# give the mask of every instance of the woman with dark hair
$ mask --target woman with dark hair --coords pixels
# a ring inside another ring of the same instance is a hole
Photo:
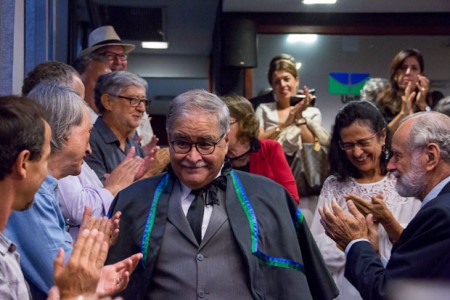
[[[375,231],[378,226],[378,240],[371,241],[378,252],[382,257],[389,259],[392,245],[398,239],[404,228],[420,208],[420,200],[402,197],[395,191],[396,178],[387,172],[386,168],[389,158],[389,138],[387,125],[385,120],[374,104],[368,101],[355,101],[347,104],[339,111],[336,117],[331,139],[329,157],[331,175],[324,182],[317,207],[321,207],[335,199],[341,207],[348,211],[346,201],[351,199],[361,212],[368,217],[368,224],[377,224],[371,227]],[[313,234],[326,263],[340,290],[339,299],[351,300],[361,298],[357,290],[344,278],[345,256],[342,249],[338,249],[334,241],[325,235],[324,229],[320,223],[320,215],[316,212],[311,228]]]
[[[230,113],[230,131],[228,135],[229,141],[227,157],[231,160],[233,168],[267,177],[285,187],[287,191],[291,194],[297,203],[299,203],[299,196],[295,180],[293,176],[281,146],[278,142],[266,139],[258,139],[259,129],[259,122],[254,112],[252,105],[246,98],[239,96],[221,97],[229,109]]]
[[[396,130],[401,120],[406,116],[416,112],[426,110],[427,104],[426,99],[429,88],[429,80],[423,75],[424,69],[424,60],[422,55],[418,49],[403,49],[395,56],[391,64],[390,71],[390,83],[387,89],[380,93],[378,97],[375,101],[380,107],[389,125],[388,126],[392,134]]]

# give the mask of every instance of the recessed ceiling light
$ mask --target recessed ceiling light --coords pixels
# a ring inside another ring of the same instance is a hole
[[[287,38],[287,42],[291,43],[295,43],[299,42],[306,43],[310,44],[315,42],[317,39],[317,34],[289,34]]]
[[[303,4],[311,5],[312,4],[334,4],[338,1],[336,0],[303,0]]]
[[[142,48],[151,49],[167,49],[168,47],[168,42],[141,42],[141,44]]]

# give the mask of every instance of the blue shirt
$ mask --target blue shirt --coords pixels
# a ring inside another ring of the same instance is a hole
[[[13,212],[9,219],[4,234],[17,245],[17,249],[21,256],[20,264],[25,277],[30,283],[32,283],[30,287],[36,287],[47,295],[49,289],[54,285],[53,274],[53,262],[57,255],[60,248],[64,249],[66,262],[72,252],[72,238],[66,230],[64,219],[56,199],[55,191],[57,186],[57,180],[53,177],[48,175],[36,194],[34,200],[32,207],[25,211],[17,212]]]
[[[105,180],[105,173],[111,173],[125,158],[130,148],[134,146],[136,151],[135,154],[141,157],[145,157],[145,154],[140,145],[130,138],[126,138],[125,151],[120,150],[120,143],[117,137],[100,116],[97,119],[93,127],[90,137],[90,145],[92,150],[92,154],[86,156],[85,161],[95,172],[103,183]]]

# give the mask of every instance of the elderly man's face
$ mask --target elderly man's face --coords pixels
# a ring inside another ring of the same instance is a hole
[[[99,49],[94,52],[97,54],[106,57],[108,60],[110,69],[113,71],[120,71],[127,70],[127,58],[123,46],[119,46],[115,45],[117,46],[106,46]]]
[[[131,86],[124,89],[117,95],[108,95],[109,104],[103,113],[104,118],[113,121],[118,130],[122,131],[123,133],[128,134],[136,129],[139,125],[146,109],[145,105],[141,103],[136,106],[132,106],[130,100],[131,98],[144,99],[146,98],[145,89],[141,87]]]
[[[425,188],[426,182],[426,170],[423,163],[424,155],[418,150],[420,152],[413,153],[408,147],[408,139],[411,129],[412,122],[409,120],[400,126],[395,133],[393,138],[392,147],[393,156],[389,162],[387,167],[397,179],[396,189],[399,194],[404,197],[415,197],[420,198],[421,195]]]
[[[199,142],[216,142],[221,139],[216,145],[213,153],[207,155],[203,155],[198,152],[194,145],[188,153],[184,154],[176,153],[171,145],[170,149],[170,157],[172,168],[179,179],[187,186],[192,189],[198,189],[203,187],[215,179],[223,164],[225,156],[228,150],[228,138],[220,129],[217,119],[213,116],[198,112],[194,112],[188,116],[175,120],[169,136],[170,141]]]
[[[60,153],[62,160],[58,166],[60,175],[58,179],[70,175],[76,175],[80,174],[82,165],[84,161],[86,154],[92,153],[89,142],[90,134],[92,127],[92,122],[87,108],[83,105],[83,118],[82,123],[78,126],[73,127],[71,132],[67,139],[66,144],[62,149]]]

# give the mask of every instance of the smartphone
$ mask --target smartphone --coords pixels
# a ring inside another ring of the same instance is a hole
[[[303,90],[299,90],[295,96],[290,97],[290,105],[293,106],[294,106],[306,98],[306,96],[303,92]],[[309,89],[309,92],[313,99],[314,102],[315,97],[315,89]],[[313,101],[312,103],[310,103],[311,106],[315,106],[314,105]]]
[[[297,104],[302,101],[307,97],[304,95],[296,94],[298,95],[292,96],[290,98],[290,105],[293,106],[297,105]]]

